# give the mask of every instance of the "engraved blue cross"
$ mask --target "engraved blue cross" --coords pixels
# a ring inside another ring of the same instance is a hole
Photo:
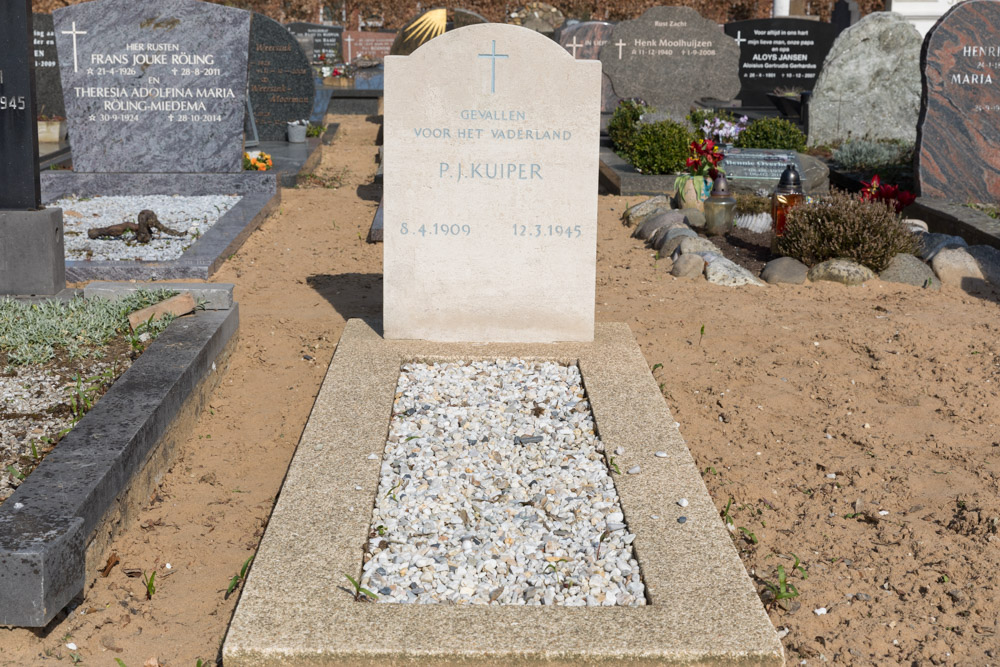
[[[491,93],[495,93],[496,65],[496,58],[508,58],[508,54],[496,54],[496,44],[495,40],[492,40],[492,52],[488,54],[478,54],[478,57],[484,57],[491,58]]]

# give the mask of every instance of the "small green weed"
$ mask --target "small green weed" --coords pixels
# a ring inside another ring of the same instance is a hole
[[[225,596],[226,600],[229,597],[242,581],[245,581],[248,569],[255,556],[250,556],[243,564],[239,572],[233,576],[229,583]]]
[[[355,591],[355,601],[360,601],[365,598],[361,597],[366,595],[368,599],[377,600],[378,596],[371,591],[361,586],[359,582],[349,575],[345,573],[345,577],[348,579]]]
[[[614,455],[609,460],[608,465],[609,471],[613,471],[616,474],[621,474],[619,466],[616,464]]]
[[[795,586],[787,581],[787,576],[783,565],[777,566],[777,584],[761,579],[761,582],[773,596],[772,601],[779,603],[783,600],[788,600],[799,596],[799,592]]]
[[[156,591],[155,584],[155,570],[147,576],[144,572],[141,578],[146,589],[146,599],[151,600]]]

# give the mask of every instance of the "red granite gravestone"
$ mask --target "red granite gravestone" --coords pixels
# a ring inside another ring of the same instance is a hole
[[[918,187],[922,196],[948,199],[964,202],[996,202],[1000,197],[1000,35],[1000,0],[969,0],[953,7],[936,23],[925,39],[921,56],[923,79],[922,101],[917,142],[917,163]]]

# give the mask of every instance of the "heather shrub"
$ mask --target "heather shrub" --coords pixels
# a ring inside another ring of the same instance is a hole
[[[858,172],[873,172],[883,170],[888,167],[899,166],[909,166],[912,161],[914,145],[909,143],[861,140],[847,142],[833,151],[832,158],[835,164],[844,170]]]
[[[617,106],[608,123],[608,133],[618,154],[627,159],[633,147],[638,129],[639,120],[642,114],[652,111],[652,108],[637,100],[623,100]]]
[[[830,259],[841,258],[853,260],[877,272],[884,270],[897,253],[916,253],[917,243],[914,236],[901,224],[901,216],[885,203],[877,201],[865,201],[844,192],[836,191],[796,207],[788,213],[784,234],[777,238],[777,248],[780,253],[797,259],[810,266]]]
[[[764,117],[752,121],[739,135],[733,144],[740,148],[777,149],[785,150],[804,151],[806,144],[806,136],[791,122],[781,118],[773,117]]]
[[[737,214],[758,214],[771,212],[771,198],[751,193],[736,193],[736,210]]]
[[[646,174],[667,174],[684,172],[689,154],[689,146],[693,139],[692,133],[682,124],[668,120],[647,124],[640,124],[636,132],[632,149],[626,157],[639,172]]]

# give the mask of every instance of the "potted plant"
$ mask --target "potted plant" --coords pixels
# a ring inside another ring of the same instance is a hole
[[[40,115],[37,117],[38,139],[40,143],[58,143],[66,138],[67,132],[66,118],[62,116],[54,116]]]
[[[710,195],[712,184],[717,177],[724,171],[718,166],[725,157],[716,142],[710,139],[702,139],[691,142],[689,148],[689,156],[686,161],[687,173],[679,174],[675,181],[675,190],[679,208],[695,208],[703,211],[703,203]]]

